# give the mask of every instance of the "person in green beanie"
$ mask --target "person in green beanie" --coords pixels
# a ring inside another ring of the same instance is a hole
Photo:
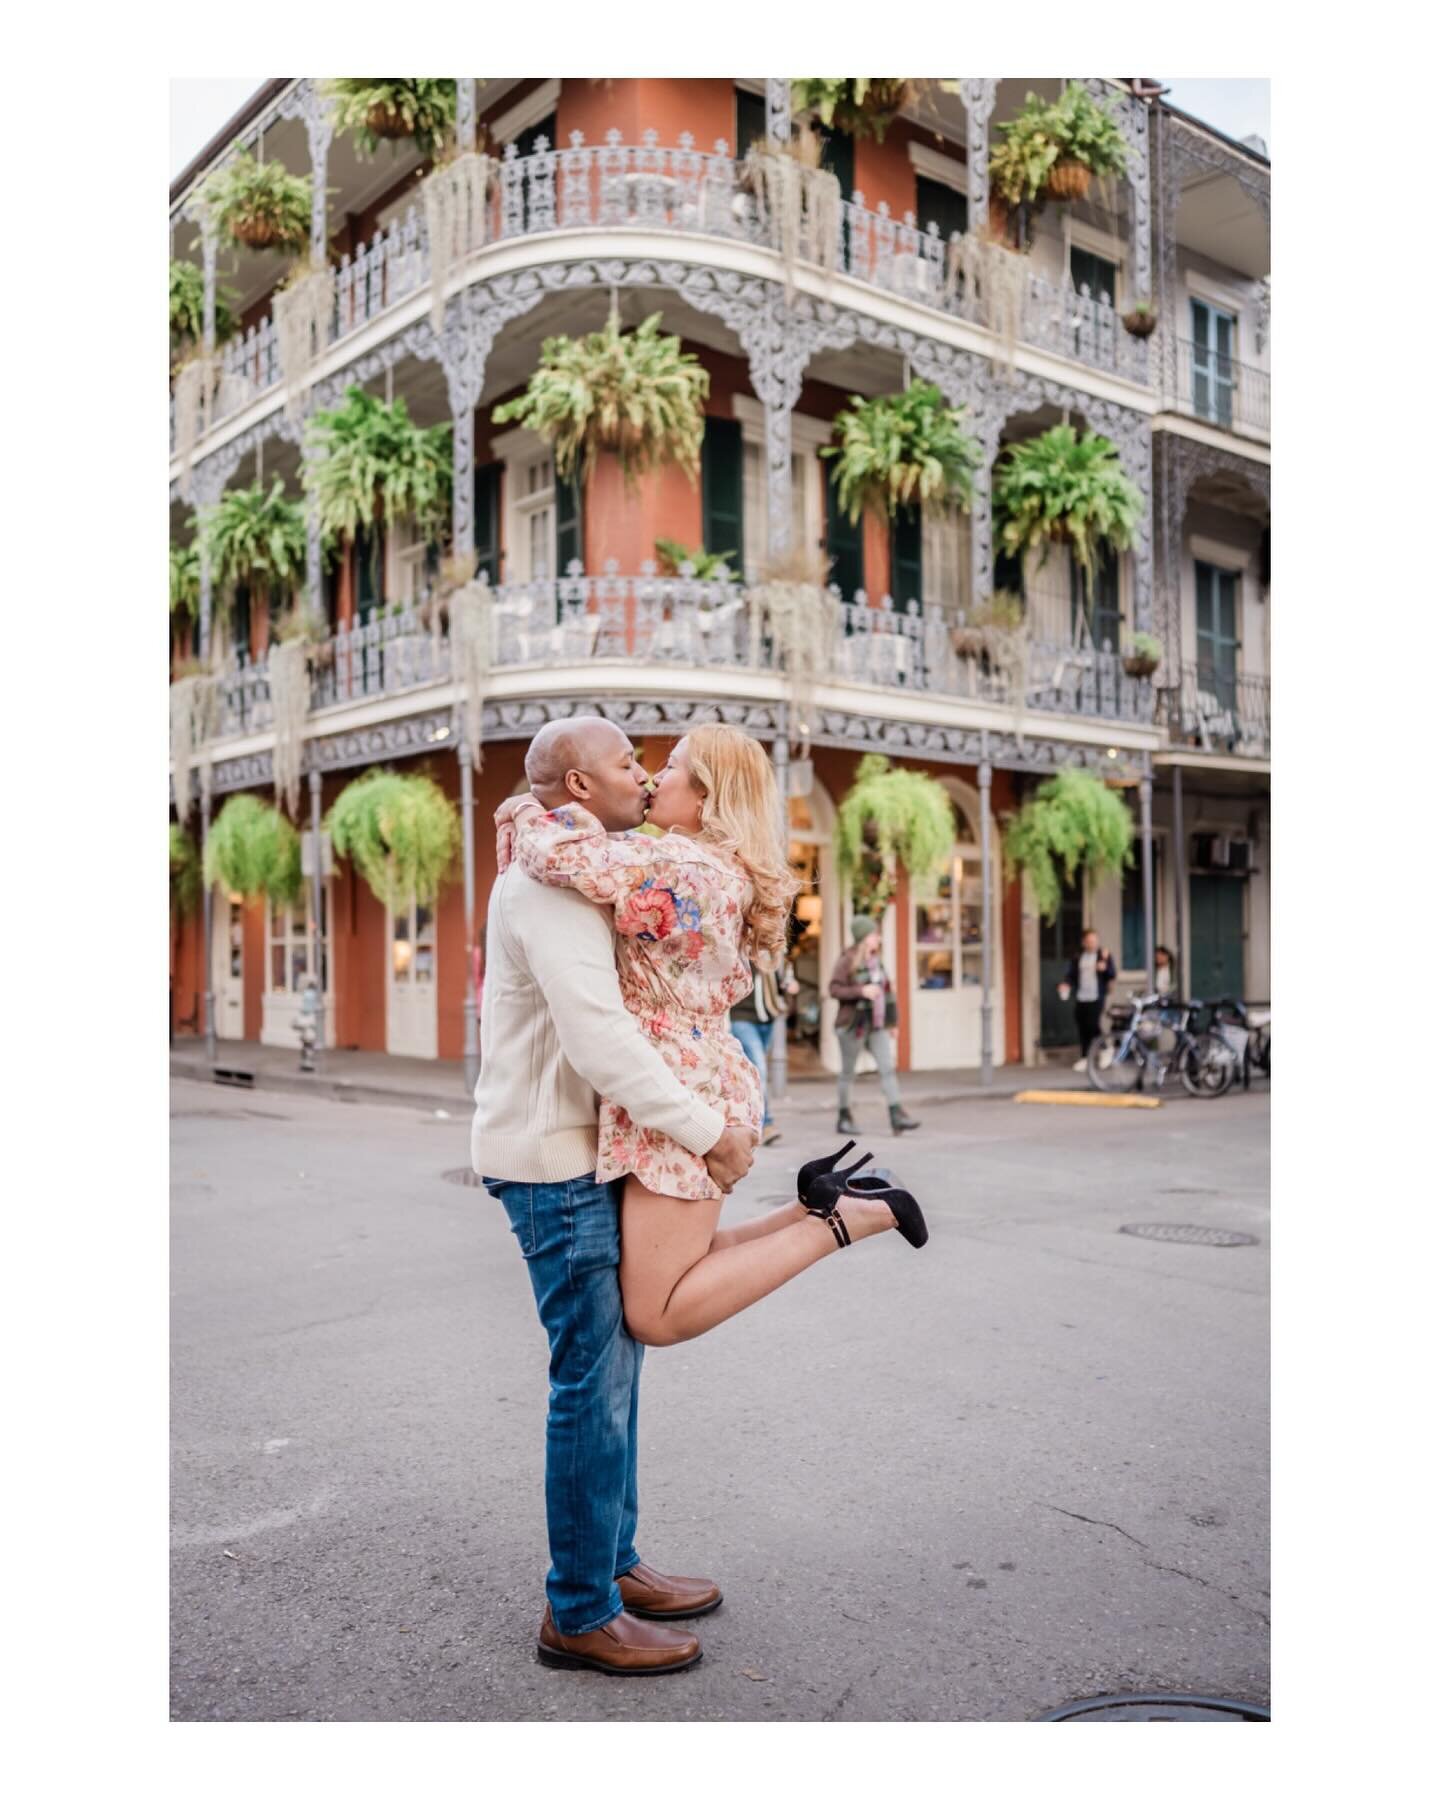
[[[859,915],[851,922],[852,945],[838,957],[829,985],[830,995],[841,1002],[836,1020],[841,1060],[838,1088],[837,1131],[844,1135],[859,1135],[850,1108],[850,1095],[860,1052],[868,1049],[878,1067],[894,1134],[917,1129],[920,1122],[907,1115],[901,1103],[891,1031],[898,1019],[892,984],[882,962],[880,925],[875,919]]]

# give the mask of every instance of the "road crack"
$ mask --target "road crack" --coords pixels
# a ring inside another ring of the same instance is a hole
[[[1230,1591],[1191,1572],[1171,1565],[1163,1564],[1147,1556],[1144,1560],[1146,1566],[1157,1571],[1176,1574],[1222,1596],[1268,1626],[1270,1622],[1268,1614],[1244,1601]],[[1073,1519],[1112,1530],[1140,1548],[1148,1551],[1149,1546],[1112,1522],[1097,1520],[1045,1502],[1035,1502],[1039,1505]]]
[[[1073,1519],[1110,1529],[1143,1549],[1148,1550],[1149,1546],[1111,1522],[1097,1520],[1084,1515],[1077,1514],[1049,1503],[1036,1502],[1048,1509]]]

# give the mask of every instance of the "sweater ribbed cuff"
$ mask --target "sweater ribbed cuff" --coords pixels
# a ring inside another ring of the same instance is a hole
[[[723,1114],[697,1100],[693,1102],[689,1119],[673,1133],[675,1140],[688,1150],[702,1156],[712,1149],[727,1126],[728,1121]]]

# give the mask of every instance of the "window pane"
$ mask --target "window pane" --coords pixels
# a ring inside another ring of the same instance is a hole
[[[952,952],[948,949],[920,953],[917,960],[917,985],[924,990],[948,990],[954,987],[954,958]]]
[[[297,994],[301,992],[303,982],[307,972],[308,957],[306,947],[301,943],[292,946],[290,958],[291,980],[291,991]]]
[[[286,960],[284,944],[274,944],[271,951],[271,991],[281,992],[285,990],[285,974]]]
[[[428,983],[433,980],[434,970],[434,950],[429,944],[417,944],[414,967],[414,979],[418,982]]]
[[[434,915],[430,908],[423,906],[416,906],[416,943],[434,943]]]

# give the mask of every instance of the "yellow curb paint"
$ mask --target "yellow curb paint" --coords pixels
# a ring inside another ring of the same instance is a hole
[[[1163,1104],[1158,1098],[1128,1095],[1110,1095],[1088,1092],[1026,1090],[1013,1095],[1016,1102],[1061,1105],[1156,1109]]]

